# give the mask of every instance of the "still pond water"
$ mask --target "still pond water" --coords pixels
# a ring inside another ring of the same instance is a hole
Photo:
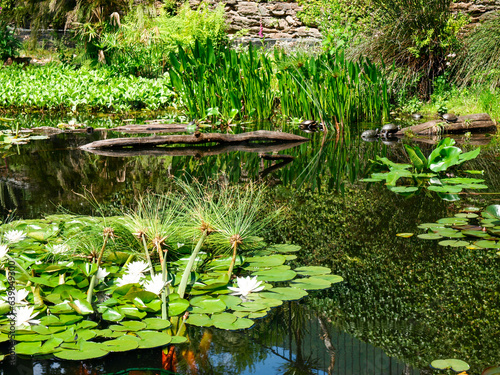
[[[468,205],[483,208],[490,204],[500,204],[499,194],[462,195],[459,202],[443,201],[433,194],[422,194],[408,198],[401,197],[380,186],[367,187],[358,180],[367,176],[370,160],[381,154],[397,162],[405,161],[402,143],[362,142],[354,134],[339,140],[323,138],[321,133],[305,134],[292,127],[282,129],[308,136],[312,141],[282,149],[278,153],[294,156],[294,160],[262,160],[258,153],[269,150],[262,145],[253,152],[226,150],[217,147],[192,149],[180,148],[153,155],[114,156],[94,154],[79,150],[78,146],[115,134],[103,132],[52,135],[49,140],[34,141],[7,149],[0,171],[0,205],[3,217],[36,218],[64,209],[74,213],[92,214],[92,206],[84,195],[88,191],[111,212],[130,205],[144,191],[162,192],[172,184],[172,176],[205,179],[221,176],[232,183],[261,180],[272,186],[277,199],[291,203],[294,212],[283,226],[267,234],[281,241],[288,241],[302,245],[301,263],[329,266],[346,280],[327,291],[313,293],[304,301],[285,304],[248,331],[236,332],[190,328],[191,347],[178,352],[178,372],[185,374],[431,374],[428,364],[435,359],[460,358],[472,365],[469,374],[480,374],[484,368],[500,363],[500,270],[498,256],[477,251],[445,247],[413,237],[408,239],[396,237],[397,233],[407,232],[422,233],[417,225],[452,216]],[[19,359],[16,368],[3,364],[0,374],[109,374],[132,368],[162,368],[162,350],[137,350],[123,355],[114,354],[98,360],[82,362]],[[485,147],[479,158],[469,163],[467,168],[484,170],[488,193],[500,192],[500,146]],[[267,124],[259,128],[276,129],[273,125]],[[432,148],[423,144],[422,148],[427,152]]]

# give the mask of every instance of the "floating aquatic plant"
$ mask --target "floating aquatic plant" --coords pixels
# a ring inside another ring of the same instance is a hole
[[[3,225],[3,233],[12,230],[25,232],[25,237],[9,249],[6,244],[0,248],[4,258],[16,258],[20,268],[30,270],[27,274],[20,272],[15,274],[16,286],[20,291],[30,285],[33,292],[23,297],[27,302],[19,315],[19,323],[23,328],[16,331],[16,355],[51,355],[63,359],[81,360],[101,357],[111,352],[176,344],[187,340],[182,336],[186,324],[232,330],[248,328],[254,324],[254,320],[267,315],[270,310],[286,301],[299,299],[307,295],[307,290],[328,288],[333,283],[342,281],[341,277],[330,274],[331,270],[324,267],[301,267],[294,270],[285,263],[296,258],[293,253],[301,248],[294,245],[266,245],[262,240],[250,242],[244,253],[239,253],[240,265],[237,270],[236,288],[245,299],[232,295],[234,284],[229,283],[228,270],[232,263],[232,254],[221,254],[216,257],[206,246],[217,244],[203,241],[217,226],[217,211],[220,215],[238,202],[235,191],[231,193],[233,204],[224,199],[220,200],[206,191],[197,191],[204,200],[187,202],[182,216],[192,229],[180,232],[185,238],[179,238],[183,243],[197,245],[189,257],[152,262],[154,274],[150,276],[145,254],[132,244],[131,248],[115,247],[124,238],[134,238],[130,229],[127,234],[124,228],[125,217],[103,218],[63,215],[55,215],[39,220],[23,220]],[[82,238],[82,233],[88,233],[92,238],[92,251],[78,257],[74,238]],[[6,339],[9,328],[8,303],[0,303],[0,340]],[[71,251],[61,251],[60,259],[46,258],[56,245],[67,243]],[[7,274],[0,271],[0,284],[7,284]],[[203,269],[193,267],[196,262],[204,265]],[[241,285],[242,277],[252,285]],[[111,228],[105,233],[102,228]],[[26,292],[18,292],[20,297]]]
[[[418,146],[405,145],[411,164],[394,163],[385,157],[377,156],[373,165],[377,172],[371,174],[370,178],[363,179],[364,182],[384,182],[391,191],[408,197],[413,195],[423,188],[436,192],[443,200],[459,200],[458,193],[465,189],[487,189],[486,185],[482,184],[485,180],[468,177],[447,177],[442,174],[450,168],[459,165],[478,156],[480,152],[480,148],[465,153],[459,148],[454,146],[455,142],[452,138],[445,138],[440,141],[430,155],[426,159]],[[397,183],[403,181],[402,185]]]

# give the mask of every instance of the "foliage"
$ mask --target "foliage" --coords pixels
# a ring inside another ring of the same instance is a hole
[[[227,37],[225,32],[224,7],[219,4],[213,12],[204,2],[195,11],[190,8],[189,3],[185,3],[179,10],[177,15],[171,16],[162,11],[159,16],[144,14],[143,7],[137,7],[124,18],[119,27],[110,29],[103,33],[98,43],[98,47],[104,51],[106,62],[113,69],[124,74],[132,74],[141,76],[154,77],[161,75],[169,66],[168,56],[169,52],[177,51],[177,43],[185,48],[193,46],[196,39],[204,44],[208,37],[215,46],[221,46],[227,44]]]
[[[9,57],[17,57],[19,54],[19,50],[21,46],[21,41],[17,40],[14,34],[14,30],[9,27],[7,21],[0,20],[0,63]],[[1,8],[0,11],[1,14]]]
[[[483,22],[478,26],[469,34],[465,38],[463,51],[459,55],[455,64],[456,80],[462,85],[467,85],[471,83],[488,85],[492,88],[500,87],[500,17],[496,17]]]
[[[437,145],[427,158],[423,154],[418,146],[412,146],[405,144],[405,148],[412,164],[405,164],[395,163],[384,157],[378,156],[374,165],[382,170],[388,170],[388,172],[378,173],[372,173],[371,178],[364,179],[361,181],[370,182],[376,182],[385,181],[385,183],[391,191],[408,196],[412,195],[419,191],[420,187],[425,186],[429,190],[437,192],[443,199],[450,200],[458,200],[456,193],[460,192],[464,189],[487,189],[486,185],[481,184],[485,180],[464,177],[458,178],[444,178],[443,174],[450,168],[461,164],[478,156],[480,151],[479,147],[472,151],[463,153],[461,149],[455,146],[455,141],[451,138],[444,138]],[[403,179],[410,181],[410,185],[397,186],[397,181]],[[413,168],[412,173],[407,169]],[[429,186],[426,185],[428,181]]]
[[[173,94],[167,87],[167,82],[165,78],[154,80],[131,76],[127,77],[116,76],[113,72],[106,69],[93,70],[83,67],[76,70],[71,67],[62,65],[47,64],[43,66],[31,66],[24,68],[14,65],[0,68],[0,79],[3,83],[0,89],[0,107],[7,109],[24,109],[28,110],[39,109],[62,110],[70,109],[74,111],[87,109],[95,111],[122,111],[145,108],[150,109],[159,109],[169,106],[172,102]]]
[[[493,249],[500,250],[500,230],[497,228],[500,223],[500,205],[491,205],[477,215],[477,209],[471,208],[466,212],[457,214],[453,217],[449,218],[443,218],[434,223],[428,223],[420,224],[418,228],[425,229],[426,232],[418,235],[419,238],[430,240],[440,240],[438,244],[442,246],[461,247],[465,247],[468,249]]]
[[[371,4],[379,21],[371,25],[371,30],[364,43],[360,44],[359,50],[375,59],[379,58],[389,66],[394,63],[396,67],[403,67],[412,76],[417,76],[419,80],[419,94],[426,99],[431,92],[430,83],[432,79],[442,73],[446,66],[446,55],[459,49],[459,42],[456,34],[467,21],[463,16],[452,16],[450,9],[451,0],[433,0],[429,1],[419,0],[412,1],[394,0],[374,0]]]
[[[130,262],[135,257],[140,257],[139,244],[125,224],[131,219],[123,217],[103,218],[61,215],[38,220],[12,222],[2,226],[3,239],[8,243],[1,247],[0,261],[14,259],[19,272],[14,273],[16,288],[32,286],[20,303],[27,307],[14,307],[18,314],[16,322],[16,354],[21,355],[54,355],[58,358],[78,360],[101,357],[110,352],[154,347],[186,342],[184,324],[233,330],[250,328],[254,319],[265,316],[273,307],[280,306],[284,301],[300,299],[308,294],[306,290],[322,289],[343,280],[324,267],[300,267],[295,271],[283,263],[294,259],[299,247],[285,244],[269,246],[261,242],[250,249],[240,263],[240,273],[250,274],[265,290],[245,290],[245,300],[229,294],[227,268],[231,262],[229,258],[215,258],[207,253],[194,251],[195,258],[204,264],[204,270],[191,271],[192,263],[181,256],[188,255],[196,238],[190,237],[189,232],[179,233],[185,243],[173,243],[169,233],[161,232],[165,246],[175,246],[181,255],[169,261],[165,257],[163,264],[169,263],[168,288],[153,275],[162,267],[158,262],[150,269],[151,277],[144,275],[149,264],[143,262]],[[197,202],[195,206],[183,207],[185,217],[199,218],[205,206],[209,207],[209,215],[217,214],[218,209],[213,210],[213,205],[222,204],[224,209],[233,209],[239,198],[232,193],[219,202]],[[8,327],[9,304],[0,303],[1,340]],[[182,209],[177,205],[169,208],[162,205],[153,217],[154,222],[164,214],[175,221],[181,217],[172,216],[166,211]],[[7,290],[7,278],[4,272],[0,272],[0,290]],[[156,296],[162,291],[168,295],[168,304],[159,300]],[[169,318],[162,313],[162,319],[156,318],[166,305]],[[155,243],[144,241],[147,254]],[[169,232],[174,227],[159,225],[159,229]],[[215,231],[221,218],[215,216]],[[179,282],[181,274],[189,283]],[[21,314],[21,309],[29,310],[27,315]],[[88,320],[93,316],[98,316],[98,321]],[[106,322],[104,326],[98,326],[101,320]],[[138,224],[135,216],[131,224]],[[92,237],[90,247],[85,244]],[[184,313],[189,309],[189,319]],[[33,320],[35,316],[41,319],[37,322]],[[242,282],[237,278],[239,288]]]
[[[387,86],[384,76],[375,65],[363,59],[358,62],[347,61],[343,53],[325,53],[318,56],[310,56],[303,61],[291,59],[282,51],[276,49],[271,57],[249,45],[248,52],[239,52],[229,49],[217,51],[209,40],[204,48],[198,41],[188,54],[180,46],[178,55],[170,54],[172,68],[169,72],[172,84],[181,97],[182,102],[190,118],[206,118],[208,108],[216,108],[225,118],[232,118],[231,113],[235,108],[241,115],[261,119],[271,118],[279,102],[282,115],[286,117],[307,117],[324,119],[326,124],[335,123],[348,123],[365,119],[379,121],[388,114]],[[277,86],[275,90],[268,89]]]

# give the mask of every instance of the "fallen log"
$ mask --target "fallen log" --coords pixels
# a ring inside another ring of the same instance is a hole
[[[405,128],[400,130],[395,134],[402,136],[408,133],[416,135],[431,135],[454,134],[459,134],[469,132],[473,133],[496,132],[497,128],[495,123],[488,114],[484,113],[475,114],[459,116],[457,122],[453,123],[448,123],[442,119],[429,121],[424,123]]]
[[[146,137],[120,138],[102,140],[93,142],[79,147],[84,150],[99,149],[108,149],[128,147],[139,147],[144,148],[172,144],[192,144],[215,143],[241,143],[255,141],[292,142],[304,142],[309,140],[308,138],[288,133],[268,131],[261,130],[259,131],[249,132],[238,134],[202,133],[196,132],[192,135],[173,135]]]

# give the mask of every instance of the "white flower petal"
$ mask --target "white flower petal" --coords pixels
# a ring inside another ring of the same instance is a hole
[[[4,234],[5,239],[10,243],[16,243],[25,239],[27,234],[20,230],[10,230],[10,231]]]

